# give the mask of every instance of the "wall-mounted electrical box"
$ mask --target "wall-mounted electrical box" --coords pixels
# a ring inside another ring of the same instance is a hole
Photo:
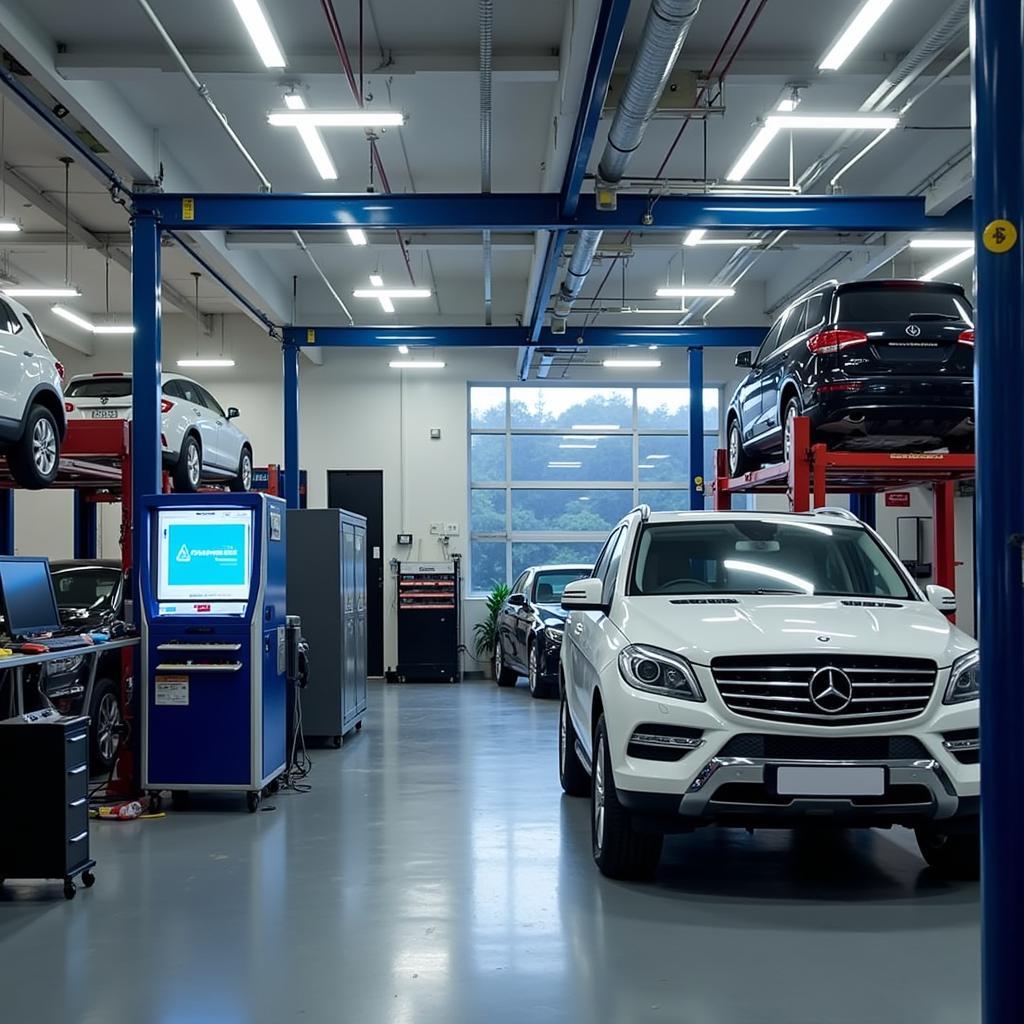
[[[413,535],[410,533],[398,533],[396,539],[396,544],[402,546],[411,546],[413,542]]]

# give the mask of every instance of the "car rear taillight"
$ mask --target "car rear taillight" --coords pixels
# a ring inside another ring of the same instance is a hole
[[[864,385],[864,381],[850,381],[828,384],[824,384],[817,386],[816,391],[820,394],[840,392],[851,392],[861,390]]]
[[[868,339],[867,335],[861,332],[837,329],[832,329],[819,332],[807,339],[807,347],[812,354],[834,354],[853,346],[867,343]]]
[[[62,381],[65,379],[65,367],[59,360],[55,360],[55,367],[58,374]]]
[[[74,404],[70,402],[65,402],[65,412],[70,413],[74,411]]]
[[[969,329],[962,332],[958,337],[958,343],[964,344],[973,347],[975,343],[975,333],[974,329]]]
[[[166,414],[174,407],[174,403],[164,397],[161,401],[161,413]]]

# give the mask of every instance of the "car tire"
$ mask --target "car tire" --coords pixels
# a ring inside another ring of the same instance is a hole
[[[187,434],[183,442],[180,455],[173,471],[173,479],[175,492],[193,493],[199,490],[202,477],[202,452],[198,439],[192,434]]]
[[[604,876],[621,880],[645,880],[652,878],[660,859],[664,837],[656,832],[641,832],[635,829],[631,815],[619,801],[613,775],[605,720],[603,715],[599,718],[595,736],[594,765],[591,782],[591,826],[594,861]]]
[[[231,491],[236,492],[247,492],[251,490],[252,480],[252,451],[247,445],[242,448],[239,465],[238,473],[235,478],[231,481],[230,486]]]
[[[790,419],[802,415],[799,399],[795,396],[791,396],[786,402],[783,410],[782,423],[783,430],[782,435],[782,447],[781,454],[783,462],[788,462],[790,458],[789,448],[790,426]],[[811,443],[814,443],[814,438],[812,433]]]
[[[7,451],[8,465],[12,476],[17,484],[26,489],[36,490],[46,488],[55,481],[59,470],[60,442],[57,424],[54,416],[44,405],[34,404],[28,410],[21,439],[10,446]]]
[[[495,666],[495,678],[496,682],[499,687],[514,687],[519,676],[516,672],[505,665],[504,660],[504,654],[501,642],[499,638],[495,648],[494,664]]]
[[[544,680],[540,671],[538,646],[540,641],[535,640],[530,642],[528,650],[528,678],[530,695],[535,699],[547,698],[553,695],[553,688],[550,683]]]
[[[576,749],[577,737],[568,706],[567,698],[563,692],[561,699],[559,718],[559,766],[560,782],[563,790],[568,796],[585,797],[590,793],[590,779]]]
[[[90,707],[88,711],[90,719],[90,766],[92,770],[108,773],[114,764],[120,743],[120,729],[123,719],[121,712],[119,691],[117,685],[112,680],[103,679],[95,681]]]
[[[751,458],[744,447],[737,417],[732,417],[729,421],[727,432],[727,446],[728,468],[730,477],[737,477],[754,469],[759,468],[759,464]]]
[[[936,826],[925,826],[916,829],[916,837],[921,854],[930,867],[944,877],[959,880],[977,880],[980,875],[980,837],[977,831],[958,833],[946,833]]]

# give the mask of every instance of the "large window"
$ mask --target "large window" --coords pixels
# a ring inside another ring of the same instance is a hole
[[[487,591],[495,582],[514,580],[527,566],[545,563],[593,562],[614,524],[635,505],[645,502],[655,509],[686,509],[689,504],[689,389],[685,387],[611,387],[546,385],[470,386],[470,579],[473,592]],[[700,474],[706,477],[720,439],[720,389],[704,388],[704,461]]]

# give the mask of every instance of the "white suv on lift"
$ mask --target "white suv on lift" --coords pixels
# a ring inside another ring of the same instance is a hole
[[[779,829],[819,825],[913,828],[927,863],[950,876],[977,877],[979,856],[979,664],[976,642],[947,621],[956,601],[946,588],[930,586],[924,594],[876,533],[843,509],[801,514],[726,512],[651,513],[644,505],[622,520],[609,537],[591,577],[566,586],[561,603],[569,612],[561,653],[560,778],[567,794],[591,797],[593,854],[603,874],[620,878],[650,876],[658,863],[665,832],[687,832],[705,824]]]

